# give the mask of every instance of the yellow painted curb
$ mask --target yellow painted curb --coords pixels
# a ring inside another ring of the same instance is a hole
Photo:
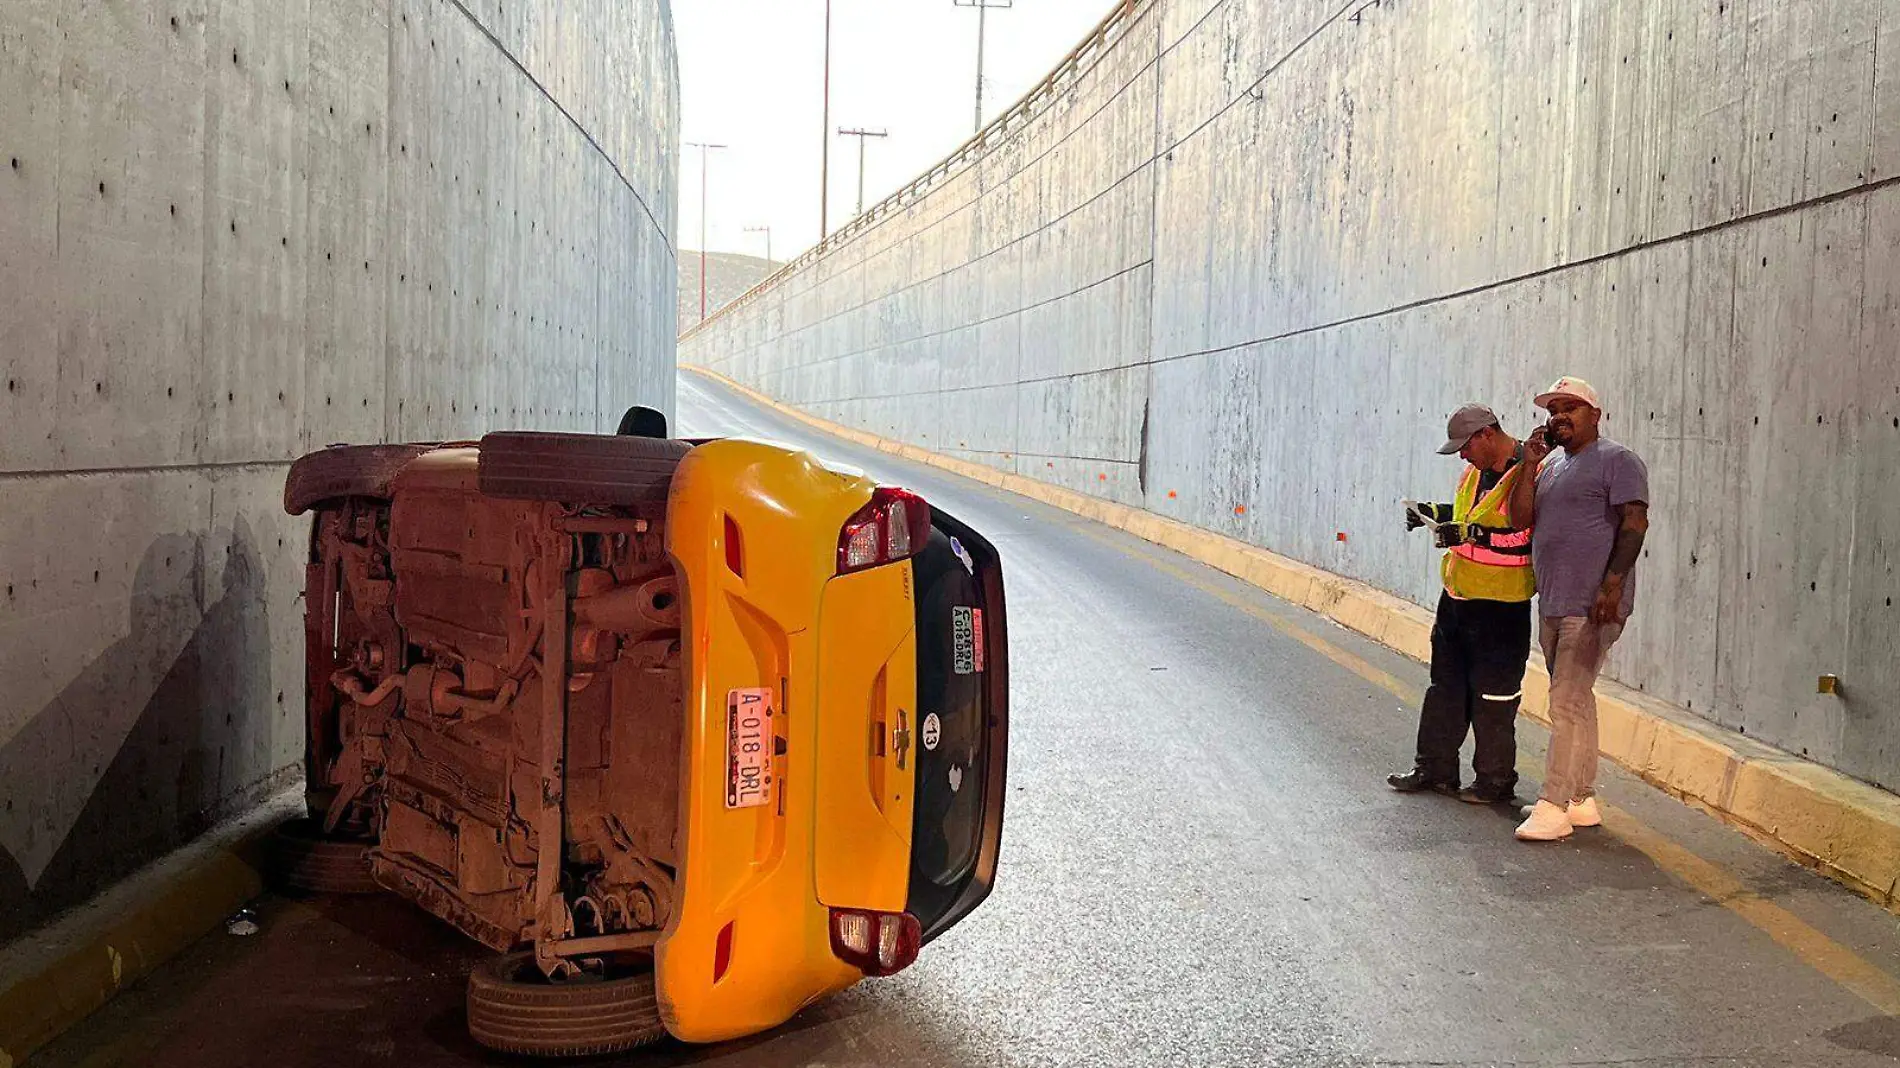
[[[1889,910],[1900,913],[1900,798],[1829,769],[1725,730],[1687,711],[1606,681],[1598,686],[1599,744],[1602,755],[1663,790],[1713,814],[1765,844],[1859,892]],[[1429,662],[1432,615],[1424,609],[1380,590],[1237,540],[1140,509],[968,461],[959,460],[813,416],[704,367],[682,367],[721,382],[757,402],[822,431],[867,447],[946,470],[1103,523],[1179,552],[1286,600],[1304,606],[1420,662]],[[1548,675],[1534,661],[1527,670],[1522,713],[1548,726]]]
[[[245,816],[217,828],[185,848],[139,872],[46,928],[0,950],[0,1068],[17,1064],[107,1003],[111,998],[196,941],[264,889],[258,866],[246,858],[258,848],[258,837],[283,816],[303,811],[300,788],[279,794]]]

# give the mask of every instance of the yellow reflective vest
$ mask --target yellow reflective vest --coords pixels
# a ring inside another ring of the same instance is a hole
[[[1453,522],[1492,529],[1479,543],[1457,545],[1445,552],[1440,569],[1446,591],[1455,599],[1528,602],[1535,594],[1535,581],[1531,563],[1531,529],[1510,531],[1509,496],[1517,478],[1521,477],[1527,466],[1521,462],[1513,466],[1481,500],[1477,495],[1481,472],[1468,464],[1453,506]]]

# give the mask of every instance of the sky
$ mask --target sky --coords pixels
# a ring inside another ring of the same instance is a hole
[[[697,250],[701,244],[701,152],[685,141],[728,145],[706,153],[706,249],[764,256],[766,237],[745,227],[770,226],[772,258],[787,261],[818,240],[826,0],[672,0],[682,91],[677,248]],[[866,140],[865,206],[870,207],[955,150],[974,133],[978,12],[949,0],[831,0],[831,127],[887,129],[888,138]],[[985,16],[984,119],[990,122],[1041,80],[1114,7],[1114,0],[1014,0],[1010,9],[991,8]],[[831,135],[829,225],[835,231],[857,211],[858,138]]]

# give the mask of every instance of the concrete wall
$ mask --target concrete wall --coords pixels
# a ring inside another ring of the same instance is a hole
[[[0,938],[73,901],[295,773],[302,747],[301,574],[308,520],[283,515],[280,490],[289,459],[327,443],[467,437],[497,427],[611,429],[630,402],[673,406],[677,72],[667,0],[485,0],[7,0],[0,9],[0,573]]]
[[[1536,417],[1528,398],[1562,372],[1589,377],[1606,395],[1607,431],[1649,460],[1655,523],[1639,572],[1639,617],[1613,657],[1610,675],[1714,720],[1893,789],[1900,784],[1900,657],[1894,656],[1900,536],[1900,88],[1900,5],[1871,0],[1149,0],[1137,22],[1039,114],[977,160],[683,340],[680,360],[710,366],[825,417],[1161,512],[1429,603],[1437,596],[1433,551],[1398,523],[1400,498],[1446,499],[1458,465],[1433,455],[1447,412],[1467,398],[1491,402],[1520,433]],[[1841,675],[1843,695],[1816,693],[1822,672]]]

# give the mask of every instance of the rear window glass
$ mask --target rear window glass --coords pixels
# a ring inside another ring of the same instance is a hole
[[[918,716],[917,768],[910,910],[927,928],[950,908],[975,869],[982,843],[986,718],[984,702],[981,586],[942,529],[934,529],[926,550],[915,558]]]

